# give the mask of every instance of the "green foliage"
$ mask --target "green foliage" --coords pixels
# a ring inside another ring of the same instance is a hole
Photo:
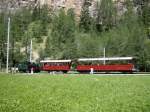
[[[27,33],[28,37],[28,38],[32,39],[30,38],[38,38],[36,39],[41,38],[42,34],[41,32],[42,28],[41,25],[42,27],[42,25],[41,21],[33,21],[35,22],[31,22],[28,26],[26,33]]]
[[[49,36],[48,37],[46,49],[50,49],[49,52],[50,56],[52,56],[54,58],[73,58],[76,54],[74,53],[76,53],[75,36],[75,24],[74,15],[72,11],[70,10],[67,14],[67,16],[63,10],[60,10],[59,14],[53,18],[53,21],[52,30]]]
[[[146,32],[149,37],[150,37],[150,12],[149,14],[150,10],[150,4],[149,6],[150,2],[146,1],[148,2],[144,2],[144,4],[142,8],[142,19],[144,23],[146,28]]]
[[[83,30],[85,32],[90,32],[88,31],[92,30],[92,26],[93,22],[92,24],[92,19],[90,15],[89,8],[90,4],[91,6],[91,1],[89,0],[84,0],[84,3],[83,4],[81,13],[79,26],[81,30]]]
[[[145,27],[145,32],[146,32],[148,37],[150,37],[150,12],[149,14],[150,10],[150,4],[149,6],[150,2],[149,0],[134,0],[135,5],[138,7],[138,13],[140,20],[144,23]]]
[[[6,57],[5,53],[6,55],[5,51],[7,50],[5,48],[6,44],[5,46],[6,38],[5,39],[7,30],[6,27],[7,29],[6,22],[6,14],[4,13],[0,13],[0,66],[4,67],[3,66],[6,59]]]
[[[41,29],[41,32],[39,32],[43,35],[47,35],[47,28],[50,23],[51,19],[50,15],[50,11],[48,5],[43,5],[42,7],[38,6],[34,8],[32,15],[32,20],[35,21],[41,21],[41,27],[40,25]]]
[[[106,47],[108,54],[108,56],[133,56],[137,57],[141,55],[141,52],[139,51],[143,51],[144,47],[144,41],[146,40],[145,35],[143,35],[144,30],[141,28],[138,29],[136,28],[140,26],[136,24],[132,26],[132,30],[127,26],[123,25],[116,29],[114,29],[110,31],[103,35],[105,37],[107,37],[106,43]]]
[[[24,55],[26,54],[20,51],[20,49],[25,45],[20,45],[23,43],[26,43],[27,40],[24,39],[26,39],[25,34],[26,30],[28,30],[28,26],[32,20],[30,19],[32,19],[31,16],[32,16],[31,11],[30,9],[23,9],[19,10],[14,14],[9,15],[11,16],[11,23],[10,27],[11,25],[10,34],[10,43],[11,47],[10,52],[10,66],[15,66],[15,64],[16,64],[20,61],[25,60],[23,59],[27,59],[27,56]],[[17,44],[20,43],[21,43],[21,44]]]
[[[108,30],[111,29],[114,25],[115,27],[116,21],[116,10],[114,4],[112,0],[104,0],[100,1],[97,1],[97,15],[96,19],[97,29],[99,32]]]
[[[145,40],[144,47],[144,53],[145,57],[144,55],[145,62],[144,65],[146,70],[149,71],[150,71],[150,51],[149,53],[150,47],[150,40],[148,39],[149,40]]]
[[[78,45],[77,49],[78,51],[77,50],[78,56],[79,58],[83,57],[87,58],[90,57],[88,58],[95,57],[99,57],[101,54],[101,49],[102,51],[100,41],[98,41],[98,37],[95,35],[90,35],[85,33],[81,33],[80,36],[78,33],[77,38],[77,44],[78,42],[77,46]]]
[[[22,40],[24,33],[23,32],[27,30],[28,26],[28,25],[31,21],[31,10],[27,9],[23,9],[18,11],[14,14],[11,14],[11,33],[10,31],[11,35],[11,38],[12,36],[15,41],[19,41]]]

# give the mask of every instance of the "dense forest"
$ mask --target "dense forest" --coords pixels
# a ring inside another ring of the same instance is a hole
[[[138,0],[132,1],[128,0],[124,3],[127,10],[120,15],[119,15],[117,10],[112,0],[102,0],[101,3],[97,2],[96,12],[94,17],[90,15],[89,6],[89,0],[85,0],[82,9],[81,13],[80,20],[77,20],[73,9],[69,9],[67,12],[62,9],[58,11],[54,11],[46,5],[42,6],[37,6],[33,8],[23,8],[19,10],[14,11],[10,11],[6,9],[0,11],[0,67],[5,67],[6,61],[6,53],[7,31],[8,17],[12,18],[11,19],[10,30],[10,66],[14,66],[16,64],[20,62],[29,60],[29,49],[31,38],[33,41],[33,51],[35,48],[40,56],[37,61],[45,58],[56,59],[76,59],[80,57],[86,57],[84,58],[93,57],[103,57],[103,48],[106,48],[106,57],[125,56],[129,56],[136,57],[137,61],[138,68],[143,71],[150,71],[150,5],[149,0]]]

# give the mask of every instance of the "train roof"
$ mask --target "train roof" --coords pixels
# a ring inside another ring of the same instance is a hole
[[[41,60],[40,63],[62,63],[71,62],[71,60]]]
[[[131,57],[108,57],[104,58],[81,58],[77,60],[80,61],[105,61],[103,60],[108,61],[113,61],[126,60],[133,60],[135,58]]]

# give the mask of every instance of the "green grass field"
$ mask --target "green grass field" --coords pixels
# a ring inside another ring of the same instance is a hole
[[[0,112],[150,112],[150,76],[101,76],[79,75],[73,75],[69,76],[63,75],[31,75],[4,75],[0,74]]]

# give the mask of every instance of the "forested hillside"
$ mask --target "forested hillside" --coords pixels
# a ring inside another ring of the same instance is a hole
[[[115,56],[132,56],[137,58],[137,64],[140,70],[150,70],[150,4],[149,0],[137,0],[133,1],[127,0],[123,3],[124,9],[120,14],[117,7],[112,0],[101,0],[101,2],[97,2],[96,4],[94,16],[92,16],[89,8],[91,4],[89,0],[84,0],[81,13],[79,20],[76,20],[76,16],[73,7],[67,11],[64,11],[62,7],[57,11],[52,10],[48,5],[36,5],[35,7],[31,7],[21,8],[17,10],[10,11],[9,9],[0,11],[0,66],[5,68],[6,60],[6,51],[7,33],[7,29],[8,17],[12,18],[11,19],[10,30],[10,66],[13,66],[19,62],[29,60],[29,49],[31,38],[33,41],[33,58],[39,60],[46,58],[57,59],[75,59],[81,57],[103,57],[103,48],[106,48],[106,57]]]

